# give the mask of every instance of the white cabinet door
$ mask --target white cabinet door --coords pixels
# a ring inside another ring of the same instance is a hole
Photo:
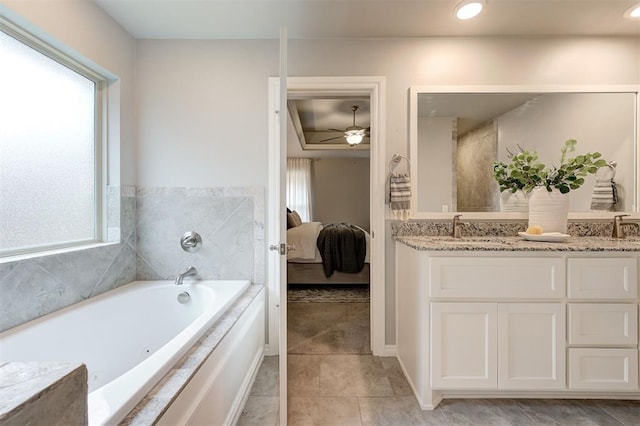
[[[430,257],[429,262],[429,296],[435,298],[501,298],[518,299],[522,298],[551,299],[561,298],[565,296],[565,260],[561,258],[490,257]]]
[[[572,299],[603,299],[607,300],[620,299],[635,299],[638,293],[637,258],[569,258],[567,264],[568,296]]]
[[[524,390],[541,389],[565,389],[565,309],[562,303],[508,303],[498,305],[498,388],[503,389],[520,389]]]
[[[495,389],[497,385],[497,303],[431,303],[431,386],[435,389]]]
[[[568,308],[569,328],[569,337],[568,341],[570,345],[636,345],[638,341],[638,309],[636,304],[579,303],[569,303]]]
[[[569,385],[571,389],[588,390],[638,390],[638,351],[634,349],[602,348],[570,348],[569,353]]]

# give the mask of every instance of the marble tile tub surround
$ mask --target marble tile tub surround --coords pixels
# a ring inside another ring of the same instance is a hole
[[[197,279],[248,279],[257,284],[264,283],[265,270],[264,247],[264,188],[258,187],[220,188],[137,188],[137,213],[136,280],[173,279],[190,266],[195,266],[198,271]],[[186,253],[180,246],[180,238],[187,231],[195,231],[201,235],[203,242],[201,249],[195,253]]]
[[[451,220],[417,220],[404,222],[395,221],[391,223],[391,237],[436,236],[445,236],[451,234]],[[466,221],[462,215],[461,220],[470,224],[462,230],[464,236],[496,236],[500,237],[517,236],[519,232],[525,231],[527,227],[527,221]],[[597,221],[569,221],[567,231],[569,235],[577,237],[609,237],[612,233],[612,220],[606,221],[599,220]],[[629,235],[639,235],[637,228],[628,227],[624,230]]]
[[[5,330],[128,283],[135,279],[136,209],[135,188],[128,186],[108,188],[108,208],[107,215],[108,239],[114,242],[114,234],[120,234],[119,243],[104,246],[10,262],[0,263],[0,332]]]

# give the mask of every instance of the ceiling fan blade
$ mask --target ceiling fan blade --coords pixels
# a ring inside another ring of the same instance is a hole
[[[344,138],[344,136],[340,136],[336,137],[325,139],[318,141],[319,142],[324,142],[333,140],[340,139]]]
[[[327,129],[330,131],[341,132],[345,132],[345,131],[343,128],[342,130],[338,129]]]

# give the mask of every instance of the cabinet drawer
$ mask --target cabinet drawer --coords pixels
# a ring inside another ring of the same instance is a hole
[[[637,276],[637,260],[633,258],[573,258],[568,260],[567,268],[568,284],[568,297],[576,299],[636,299],[638,287]]]
[[[569,387],[573,389],[594,390],[634,390],[638,388],[638,349],[570,348],[569,353]]]
[[[638,306],[634,304],[580,304],[572,303],[568,305],[569,327],[569,344],[637,345],[638,341]]]
[[[512,257],[496,258],[458,258],[450,257],[444,258],[434,257],[429,259],[430,265],[430,274],[429,278],[430,288],[430,297],[463,298],[471,297],[514,298],[539,298],[543,299],[564,297],[565,291],[565,259],[553,258],[516,258]]]

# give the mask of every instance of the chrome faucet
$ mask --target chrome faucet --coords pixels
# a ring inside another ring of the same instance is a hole
[[[640,224],[633,222],[623,222],[623,217],[630,215],[624,214],[622,215],[618,215],[614,216],[612,234],[612,238],[624,238],[625,236],[624,227],[628,226],[632,226],[636,228],[636,229],[640,229]]]
[[[463,215],[455,215],[453,216],[451,237],[456,238],[461,238],[460,227],[464,227],[469,225],[469,223],[460,221],[460,217]]]
[[[188,268],[182,273],[177,275],[175,282],[176,285],[182,285],[183,283],[183,279],[188,276],[192,276],[197,274],[198,272],[196,268],[192,266]]]

